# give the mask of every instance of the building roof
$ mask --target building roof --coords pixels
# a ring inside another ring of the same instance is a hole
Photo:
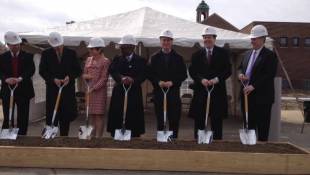
[[[227,21],[219,15],[216,13],[214,13],[207,18],[207,19],[202,22],[204,24],[220,28],[228,30],[233,31],[239,32],[239,29]]]
[[[240,32],[245,33],[250,33],[251,28],[256,25],[260,24],[265,26],[267,29],[270,37],[279,37],[284,36],[291,37],[289,36],[304,37],[309,37],[310,35],[310,23],[298,22],[281,22],[261,21],[253,21],[240,30]]]

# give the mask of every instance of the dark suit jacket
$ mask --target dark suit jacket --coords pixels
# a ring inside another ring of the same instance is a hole
[[[268,49],[264,47],[263,47],[256,60],[253,66],[251,75],[249,85],[252,85],[255,89],[249,96],[249,100],[253,100],[257,102],[257,103],[266,104],[272,104],[274,101],[274,79],[276,75],[277,69],[277,58],[275,53]],[[251,56],[252,50],[251,50],[247,52],[246,53],[242,62],[239,68],[241,71],[241,73],[245,74],[247,67],[248,64]]]
[[[202,106],[198,105],[205,101],[205,96],[202,94],[206,94],[206,88],[201,84],[201,80],[205,78],[209,80],[218,77],[219,81],[214,87],[211,97],[212,100],[211,107],[214,111],[219,112],[223,112],[223,115],[227,115],[227,96],[226,85],[225,80],[230,77],[231,73],[231,64],[229,58],[229,52],[223,48],[217,47],[219,46],[214,46],[213,50],[210,64],[208,63],[206,55],[206,49],[204,48],[196,52],[192,55],[191,64],[189,68],[189,73],[194,81],[193,89],[194,91],[194,97],[192,102],[192,106]],[[197,113],[194,111],[200,111],[203,109],[193,109],[193,113]]]
[[[170,90],[172,91],[175,90],[179,90],[180,87],[183,81],[187,78],[187,74],[186,65],[184,64],[183,57],[177,53],[173,50],[169,54],[169,58],[167,63],[165,59],[164,53],[160,50],[160,51],[156,52],[151,58],[148,65],[148,79],[151,81],[155,91],[157,91],[161,94],[162,92],[159,86],[159,81],[172,81],[173,85]]]
[[[21,50],[18,57],[19,61],[19,68],[18,70],[19,74],[23,79],[19,84],[15,91],[15,96],[30,98],[34,97],[34,90],[32,81],[31,77],[32,77],[35,71],[35,66],[33,60],[33,55],[25,52]],[[1,82],[2,80],[1,88],[0,97],[7,97],[10,95],[10,91],[7,84],[4,80],[10,77],[13,77],[12,68],[12,56],[10,51],[8,51],[0,55],[0,72]]]
[[[60,104],[60,111],[67,114],[70,118],[72,121],[76,115],[76,111],[77,111],[76,107],[75,90],[75,79],[81,74],[82,70],[77,57],[75,51],[74,51],[65,47],[64,48],[61,60],[59,63],[56,52],[53,48],[49,48],[43,51],[39,68],[39,72],[42,77],[46,83],[46,91],[47,117],[51,117],[53,111],[56,98],[58,92],[58,88],[54,82],[54,78],[63,79],[68,75],[70,79],[69,85],[65,86],[62,92],[62,98]]]

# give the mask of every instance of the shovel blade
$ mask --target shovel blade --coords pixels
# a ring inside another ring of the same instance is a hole
[[[123,141],[127,141],[131,140],[131,130],[125,130],[125,132],[122,131],[122,129],[116,129],[115,131],[114,140]]]
[[[250,130],[240,129],[239,132],[240,139],[242,144],[249,145],[255,145],[256,143],[256,135],[255,130]]]
[[[248,140],[246,130],[244,129],[240,129],[239,131],[239,135],[241,143],[245,145],[247,145],[248,141],[246,140]]]
[[[90,140],[91,138],[91,133],[92,135],[93,127],[91,126],[87,126],[89,127],[85,126],[80,126],[79,132],[78,135],[79,139],[86,139]]]
[[[211,131],[207,131],[207,132],[204,130],[198,130],[198,144],[210,144],[212,142],[213,138],[213,132]]]
[[[43,129],[42,134],[42,138],[47,139],[52,139],[56,137],[58,132],[58,127],[52,126],[54,127],[48,126],[47,126]]]
[[[173,135],[173,131],[157,131],[157,142],[166,142],[171,141],[172,135]]]
[[[1,133],[0,134],[0,139],[3,139],[16,140],[18,135],[19,128],[13,128],[11,129],[2,129]]]

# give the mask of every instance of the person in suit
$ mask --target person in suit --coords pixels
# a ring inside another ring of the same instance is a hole
[[[31,78],[35,71],[35,66],[33,60],[33,55],[29,53],[25,52],[21,50],[21,45],[22,41],[19,35],[14,32],[8,31],[10,32],[6,32],[4,38],[9,50],[1,55],[0,56],[0,67],[1,87],[0,98],[2,98],[4,119],[2,127],[4,129],[9,127],[9,110],[10,92],[9,85],[12,89],[16,84],[17,86],[14,93],[14,103],[17,107],[17,128],[19,128],[18,135],[26,135],[28,126],[29,116],[29,105],[30,99],[34,97],[34,92],[33,83]],[[14,124],[14,118],[12,118],[12,124]]]
[[[211,27],[206,27],[203,31],[202,38],[203,36],[204,47],[198,51],[193,54],[191,59],[191,63],[189,67],[189,73],[194,81],[193,89],[194,91],[194,95],[192,101],[192,114],[194,118],[195,122],[195,127],[194,134],[197,139],[197,130],[205,130],[205,124],[206,101],[208,94],[206,88],[214,86],[214,89],[211,94],[211,100],[209,117],[211,125],[211,129],[213,132],[213,139],[219,140],[222,139],[222,128],[223,118],[226,118],[228,111],[228,105],[227,98],[226,85],[225,80],[229,78],[231,74],[231,64],[229,59],[229,55],[228,51],[223,48],[219,47],[215,45],[216,37],[216,30]]]
[[[162,89],[166,90],[169,88],[167,95],[167,121],[169,125],[169,130],[172,130],[173,132],[172,138],[177,138],[178,136],[179,125],[181,113],[180,87],[182,83],[187,77],[187,69],[182,56],[177,53],[172,47],[173,43],[173,33],[169,30],[164,30],[160,35],[160,39],[161,49],[152,55],[148,65],[148,79],[152,82],[153,88],[154,102],[155,108],[155,112],[157,119],[157,130],[164,130],[164,124],[163,103],[164,95]]]
[[[70,122],[74,120],[77,116],[77,107],[75,95],[75,79],[81,74],[82,70],[77,57],[75,51],[63,46],[65,45],[62,43],[64,42],[63,38],[60,34],[56,32],[52,32],[49,36],[48,43],[53,47],[45,49],[42,53],[41,61],[39,67],[39,73],[45,81],[46,87],[46,125],[52,125],[52,116],[58,92],[60,86],[64,84],[65,85],[62,91],[60,103],[54,123],[54,126],[60,126],[60,136],[68,136],[70,127]]]
[[[144,110],[143,105],[143,101],[142,90],[141,85],[146,78],[146,63],[145,59],[137,55],[134,51],[136,44],[135,38],[131,35],[124,35],[119,43],[121,51],[121,55],[115,56],[111,63],[109,68],[109,72],[115,82],[115,84],[113,88],[108,117],[108,124],[107,131],[110,132],[112,137],[114,137],[115,129],[122,129],[124,98],[125,92],[123,88],[123,84],[127,88],[131,87],[128,92],[128,100],[126,117],[125,124],[126,129],[131,130],[131,137],[140,137],[140,135],[145,133]]]
[[[277,69],[277,58],[275,53],[268,49],[264,47],[265,40],[268,35],[267,29],[262,25],[257,25],[252,28],[250,36],[251,39],[252,49],[247,52],[246,53],[242,62],[239,69],[240,69],[239,79],[245,86],[244,88],[242,84],[241,92],[242,106],[243,109],[243,99],[244,93],[248,95],[249,110],[249,114],[248,125],[249,129],[253,129],[257,130],[258,138],[259,141],[268,141],[272,105],[274,101],[274,79],[276,75]]]

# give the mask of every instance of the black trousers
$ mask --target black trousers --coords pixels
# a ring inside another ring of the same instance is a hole
[[[173,130],[173,138],[177,138],[178,136],[179,126],[181,114],[181,101],[180,97],[179,90],[170,90],[167,95],[167,128],[169,125],[169,130]],[[163,130],[164,128],[164,116],[163,107],[164,95],[161,90],[154,93],[154,98],[155,112],[157,119],[157,130]]]
[[[249,109],[248,118],[248,125],[249,129],[255,129],[257,133],[258,139],[258,141],[268,141],[269,131],[270,126],[271,114],[272,104],[261,104],[254,102],[256,101],[251,100],[248,105]],[[245,118],[244,105],[242,101],[243,116],[244,122],[244,126],[245,124]]]
[[[68,120],[68,114],[67,114],[60,109],[57,113],[54,121],[54,126],[58,126],[59,127],[60,135],[61,136],[67,136],[69,135],[70,125],[70,120]],[[46,123],[47,125],[51,125],[52,121],[52,114],[53,114],[52,112],[50,116],[49,114],[46,119]]]
[[[15,127],[19,128],[18,135],[27,135],[28,124],[29,120],[29,105],[30,99],[28,98],[18,97],[14,97],[13,114],[12,120],[11,121],[11,125]],[[6,129],[9,128],[9,109],[10,97],[3,97],[2,101],[3,105],[3,112],[4,118],[3,122],[2,129]],[[17,108],[17,125],[14,125],[15,121],[14,115],[14,111],[15,105]]]
[[[219,100],[221,97],[215,95],[211,95],[210,104],[210,106],[208,118],[208,126],[207,130],[209,130],[213,131],[213,139],[217,140],[221,140],[222,139],[223,121],[224,116],[225,118],[226,105],[223,105],[224,101],[221,104]],[[206,91],[196,91],[193,98],[192,103],[193,107],[192,112],[193,117],[195,121],[194,137],[197,139],[197,131],[200,130],[204,130],[205,128],[206,111],[207,95]]]

